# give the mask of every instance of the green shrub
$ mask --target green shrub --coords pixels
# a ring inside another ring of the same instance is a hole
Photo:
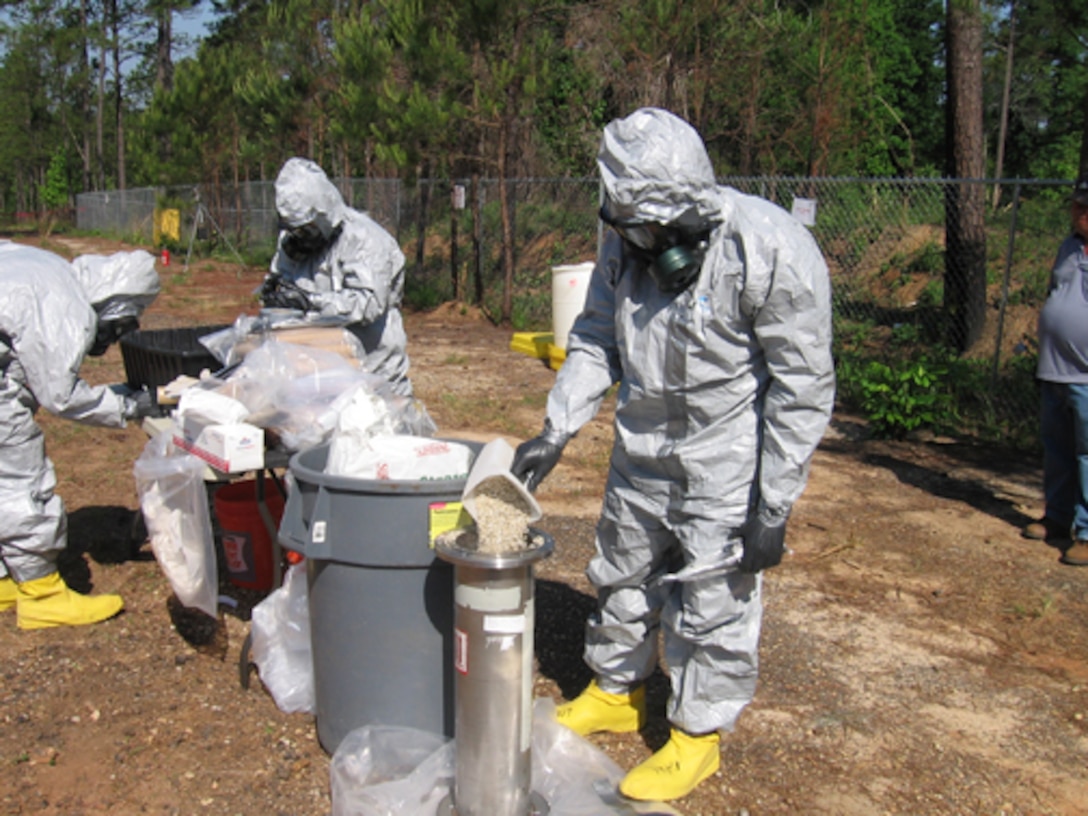
[[[875,434],[881,437],[902,438],[912,431],[922,428],[940,429],[947,426],[955,414],[954,405],[946,386],[947,366],[922,358],[894,366],[872,359],[860,371],[860,385],[861,404]]]

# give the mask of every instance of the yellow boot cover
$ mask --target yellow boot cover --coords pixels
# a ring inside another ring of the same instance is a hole
[[[601,690],[594,680],[577,698],[557,708],[555,714],[556,720],[582,736],[600,732],[624,733],[638,731],[645,725],[645,688],[641,685],[628,694],[612,694]]]
[[[17,589],[14,581],[8,575],[0,579],[0,611],[6,610],[15,606],[17,598]]]
[[[619,786],[620,793],[629,798],[644,801],[668,801],[684,797],[720,768],[719,736],[717,732],[699,736],[693,736],[672,728],[669,741],[655,754],[628,773]]]
[[[47,576],[17,585],[17,627],[25,630],[94,624],[112,617],[121,611],[124,605],[121,597],[117,595],[88,596],[72,591],[56,572]]]

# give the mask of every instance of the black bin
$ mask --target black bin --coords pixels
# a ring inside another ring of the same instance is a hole
[[[156,330],[138,330],[122,336],[119,342],[123,359],[128,387],[135,389],[147,388],[154,395],[158,387],[166,385],[181,375],[196,377],[205,369],[215,372],[222,368],[221,363],[199,342],[199,338],[224,329],[225,325],[202,326]]]

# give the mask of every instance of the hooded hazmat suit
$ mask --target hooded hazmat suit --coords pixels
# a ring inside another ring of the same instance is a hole
[[[407,340],[399,307],[403,299],[404,257],[394,238],[366,214],[347,206],[339,191],[315,162],[295,157],[285,163],[276,181],[276,206],[284,225],[266,286],[283,282],[303,290],[309,313],[331,318],[340,318],[361,343],[364,352],[363,369],[383,376],[400,396],[412,396],[408,377]],[[293,248],[292,232],[301,228],[311,229],[315,240],[301,252]]]
[[[39,407],[66,419],[99,426],[122,427],[138,415],[135,400],[104,385],[91,386],[78,376],[81,363],[95,341],[99,325],[118,318],[136,318],[160,290],[153,257],[147,252],[123,253],[107,258],[84,256],[72,264],[53,253],[3,240],[0,244],[0,580],[10,576],[17,583],[30,582],[56,572],[56,558],[66,545],[66,515],[62,499],[54,492],[56,481],[53,465],[46,455],[43,434],[33,417]],[[93,307],[81,278],[94,294]]]
[[[802,225],[773,203],[718,186],[701,137],[685,121],[659,109],[643,109],[606,127],[597,157],[612,223],[663,223],[702,240],[697,277],[679,293],[665,293],[647,270],[653,258],[609,230],[589,284],[584,310],[572,326],[565,360],[547,402],[548,435],[561,446],[595,415],[608,388],[618,382],[614,444],[593,558],[586,573],[598,590],[598,610],[587,623],[585,657],[601,688],[615,694],[646,679],[657,665],[657,630],[662,629],[672,692],[666,713],[673,725],[692,735],[730,729],[755,692],[761,615],[761,574],[727,569],[743,553],[745,527],[758,515],[784,520],[805,486],[810,460],[829,420],[834,394],[828,269],[813,238]]]

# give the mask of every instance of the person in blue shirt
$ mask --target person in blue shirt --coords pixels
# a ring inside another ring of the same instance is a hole
[[[1038,325],[1039,353],[1037,376],[1041,386],[1041,410],[1040,431],[1044,452],[1044,482],[1045,510],[1043,519],[1026,526],[1024,536],[1034,539],[1046,539],[1063,550],[1061,561],[1073,566],[1088,566],[1088,250],[1088,176],[1076,182],[1070,202],[1072,227],[1071,233],[1060,245],[1050,278],[1049,295],[1040,313]]]

